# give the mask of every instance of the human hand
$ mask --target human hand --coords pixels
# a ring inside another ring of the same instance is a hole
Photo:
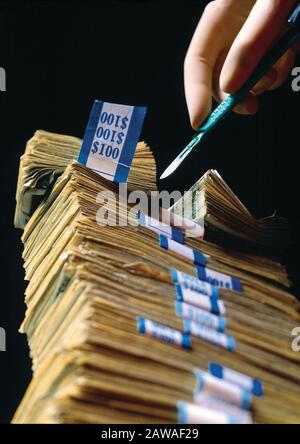
[[[263,57],[286,29],[288,18],[298,0],[215,0],[208,4],[202,16],[195,32],[186,56],[184,66],[185,92],[192,128],[197,129],[210,112],[212,107],[212,96],[219,102],[225,99],[227,95],[235,92],[244,84]],[[289,75],[294,64],[296,52],[299,48],[299,44],[293,48],[289,49],[265,76],[255,86],[244,101],[236,107],[235,111],[241,114],[255,114],[258,109],[258,96],[264,92],[276,89],[281,86]]]

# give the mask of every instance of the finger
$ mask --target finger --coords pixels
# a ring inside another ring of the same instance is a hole
[[[255,115],[258,110],[258,99],[253,94],[249,93],[247,97],[240,103],[234,108],[234,112],[244,115]],[[218,102],[220,102],[224,100],[228,97],[228,94],[221,90],[221,89],[219,85],[219,77],[215,76],[214,75],[213,90],[213,95],[214,99]]]
[[[276,80],[277,78],[277,72],[275,68],[271,68],[267,74],[253,87],[251,92],[255,95],[259,95],[268,90],[269,90]]]
[[[213,12],[213,8],[210,3],[205,10],[195,32],[186,56],[184,66],[184,73],[185,93],[191,124],[194,129],[198,129],[201,123],[211,111],[212,105],[212,84],[213,70],[220,51],[222,47],[222,42],[220,37],[220,33],[216,32],[216,18]]]
[[[213,95],[214,99],[218,102],[225,100],[229,95],[223,91],[220,86],[220,73],[225,60],[227,56],[228,51],[224,50],[220,55],[216,63],[215,68],[213,75]],[[256,114],[258,107],[258,101],[253,94],[249,93],[247,97],[239,104],[234,108],[234,111],[239,114],[247,115],[252,114]]]
[[[248,115],[254,115],[257,113],[259,106],[258,98],[254,95],[250,93],[249,93],[245,100],[239,104],[234,108],[234,110],[237,114]]]
[[[217,60],[216,60],[213,72],[213,93],[212,93],[214,98],[217,102],[221,102],[227,98],[228,94],[223,91],[220,86],[220,74],[222,70],[223,65],[226,59],[228,52],[228,50],[223,50],[219,55]]]
[[[275,80],[272,84],[268,89],[270,90],[274,90],[280,87],[286,80],[289,76],[294,65],[295,60],[296,56],[294,51],[290,48],[284,55],[274,66],[274,70],[275,69],[277,74]]]
[[[238,113],[243,115],[256,114],[258,107],[258,100],[254,96],[254,95],[249,93],[247,97],[239,104],[234,108],[234,112]],[[216,70],[213,76],[213,95],[214,99],[218,102],[225,100],[229,95],[223,91],[220,87],[220,82],[219,78],[220,74],[220,70],[217,66],[222,66],[224,58],[226,55],[225,53],[220,56],[218,61],[216,65]]]
[[[191,125],[196,130],[211,110],[212,106],[211,68],[207,60],[195,57],[186,58],[185,65],[185,93],[188,109]]]
[[[274,42],[282,33],[286,27],[288,18],[292,9],[297,0],[257,0],[248,18],[234,42],[230,50],[222,71],[220,80],[222,89],[229,93],[233,93],[237,90],[244,84],[268,50],[273,46]]]

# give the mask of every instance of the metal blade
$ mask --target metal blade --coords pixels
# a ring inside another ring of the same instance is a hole
[[[192,140],[187,146],[176,158],[168,167],[160,177],[160,179],[163,179],[171,175],[180,165],[183,161],[191,152],[200,141],[205,133],[197,133]]]

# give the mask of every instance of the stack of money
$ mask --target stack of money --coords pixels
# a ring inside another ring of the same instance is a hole
[[[73,145],[74,152],[79,149],[79,140],[38,131],[23,159],[17,195],[17,221],[28,219],[23,231],[25,278],[29,281],[25,296],[27,310],[21,329],[27,335],[33,364],[33,378],[13,419],[17,423],[289,423],[300,422],[300,356],[292,348],[292,332],[300,319],[300,305],[289,291],[289,280],[283,265],[270,257],[229,248],[210,232],[210,242],[205,238],[206,225],[195,230],[195,237],[189,237],[183,217],[180,224],[174,224],[175,214],[168,223],[163,215],[160,221],[120,198],[118,186],[68,157],[59,174],[54,161],[47,167],[48,152],[54,147]],[[151,190],[155,188],[155,164],[149,149],[145,144],[139,142],[128,179],[128,190]],[[209,196],[211,207],[223,206],[218,218],[220,224],[218,230],[227,232],[235,202],[229,189],[225,200],[219,192]],[[32,177],[47,177],[49,187],[34,212],[23,204],[25,192],[38,195],[39,185]],[[104,205],[118,223],[107,225],[102,220],[103,195],[115,197]],[[248,225],[245,218],[241,218],[243,237],[254,241],[254,222]],[[268,239],[269,227],[257,222],[261,239]],[[42,154],[37,160],[35,143],[45,148],[45,161]],[[210,183],[215,181],[223,183],[219,175],[209,172]],[[29,154],[35,153],[31,164]],[[39,137],[48,142],[40,143]]]
[[[176,214],[180,214],[199,223],[205,222],[205,239],[220,242],[229,246],[259,253],[278,255],[287,248],[290,242],[289,232],[286,219],[274,216],[265,218],[258,220],[254,218],[218,173],[216,170],[209,170],[189,191],[184,194],[184,197],[176,202],[172,209]]]
[[[41,130],[37,130],[34,135],[27,143],[24,155],[20,158],[19,172],[16,195],[15,227],[23,229],[33,213],[58,178],[64,171],[69,163],[78,157],[82,141],[81,139],[71,136],[62,135]],[[147,191],[156,190],[156,169],[152,154],[145,143],[139,143],[133,162],[133,167],[130,173],[131,174],[130,181],[132,187],[136,187],[140,186],[140,175],[143,175],[147,180]]]

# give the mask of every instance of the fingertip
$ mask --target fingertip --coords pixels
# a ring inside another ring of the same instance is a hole
[[[196,116],[196,118],[192,117],[190,117],[190,120],[191,126],[193,130],[197,131],[201,124],[202,120],[197,118]]]
[[[193,115],[190,114],[190,121],[192,128],[196,131],[197,131],[203,122],[206,118],[208,116],[209,112],[205,113],[201,112],[200,113]]]
[[[207,94],[203,92],[198,91],[198,94],[194,94],[193,100],[187,100],[188,106],[189,116],[191,125],[194,130],[198,130],[198,129],[202,123],[207,117],[211,111],[212,105],[212,97]]]
[[[235,63],[235,61],[228,57],[225,62],[222,70],[220,76],[220,87],[224,92],[228,94],[232,94],[236,92],[245,82],[249,76],[249,68],[245,69],[241,63]]]
[[[237,63],[234,61],[233,57],[228,57],[225,62],[222,70],[220,76],[220,86],[223,91],[228,94],[233,94],[241,88],[249,78],[255,67],[255,65],[250,61],[246,62],[242,61]]]
[[[223,74],[221,71],[220,80],[220,86],[221,90],[228,94],[232,94],[236,92],[238,88],[236,85],[237,85],[235,78],[228,78],[226,74]]]
[[[237,113],[243,115],[254,115],[257,113],[259,106],[259,102],[257,97],[252,94],[249,94],[246,99],[235,107],[234,110]]]
[[[277,78],[277,71],[273,68],[271,68],[261,80],[253,87],[251,91],[255,96],[260,95],[265,91],[269,91],[272,86],[275,82]]]

